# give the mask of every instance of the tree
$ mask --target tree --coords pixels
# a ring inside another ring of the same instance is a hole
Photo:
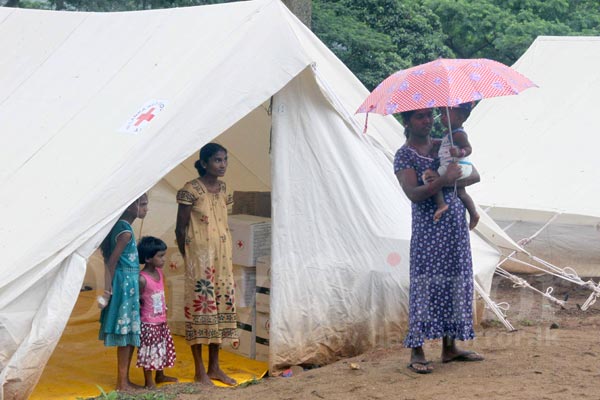
[[[353,72],[368,88],[372,89],[387,76],[396,71],[443,56],[452,54],[443,42],[443,34],[437,18],[431,11],[411,1],[391,0],[313,0],[313,31]]]
[[[512,65],[539,35],[556,35],[560,36],[582,34],[600,35],[600,10],[597,6],[597,1],[583,0],[578,1],[556,0],[480,0],[476,2],[465,0],[423,0],[425,5],[430,8],[439,18],[446,37],[445,44],[460,58],[489,58]]]

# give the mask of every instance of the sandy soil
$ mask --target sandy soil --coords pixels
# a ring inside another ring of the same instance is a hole
[[[507,315],[517,331],[509,333],[487,310],[482,324],[477,326],[477,340],[464,344],[466,348],[477,351],[486,357],[486,361],[474,363],[440,363],[440,341],[429,342],[425,348],[428,356],[434,363],[434,373],[427,375],[417,375],[406,368],[409,351],[400,347],[374,350],[362,355],[319,368],[296,372],[291,378],[267,378],[249,386],[230,389],[205,389],[192,385],[170,385],[166,391],[177,400],[230,399],[329,399],[421,399],[440,398],[483,399],[600,399],[600,301],[584,312],[577,306],[584,303],[590,292],[564,281],[546,276],[541,277],[525,276],[537,287],[545,291],[547,286],[553,286],[555,297],[562,299],[568,295],[568,301],[565,310],[550,303],[540,295],[528,289],[515,288],[505,279],[495,278],[491,297],[497,302],[506,301],[512,305]],[[360,369],[352,369],[351,364],[357,364]]]

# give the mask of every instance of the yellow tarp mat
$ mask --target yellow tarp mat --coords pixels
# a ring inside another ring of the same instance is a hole
[[[68,324],[43,373],[39,383],[30,398],[34,400],[71,399],[100,396],[99,385],[107,393],[115,389],[117,368],[116,347],[105,347],[101,341],[97,339],[99,326],[99,310],[96,305],[95,300],[97,293],[93,291],[81,292]],[[221,350],[219,357],[221,368],[229,375],[241,383],[264,377],[268,369],[267,363],[249,359]],[[194,366],[190,348],[182,336],[174,336],[177,359],[174,367],[165,370],[165,374],[177,377],[180,382],[193,382]],[[134,353],[130,375],[134,383],[144,385],[143,370],[135,367],[137,353]],[[207,346],[202,346],[204,351],[203,360],[207,364]],[[220,386],[227,386],[219,382],[214,383]]]

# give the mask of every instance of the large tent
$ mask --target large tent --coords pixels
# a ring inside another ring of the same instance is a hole
[[[390,150],[402,144],[401,127],[392,117],[371,122],[368,135],[361,134],[361,123],[352,114],[368,92],[337,58],[277,0],[259,0],[201,7],[108,14],[56,12],[0,8],[0,36],[11,39],[0,42],[0,115],[5,145],[0,158],[0,247],[4,256],[0,278],[0,399],[26,399],[35,385],[64,328],[86,276],[86,263],[124,208],[145,191],[151,192],[151,207],[143,232],[162,236],[173,247],[174,193],[181,183],[194,177],[190,162],[202,145],[214,139],[228,147],[231,161],[226,181],[234,190],[272,190],[272,269],[270,368],[307,362],[323,363],[398,341],[405,330],[408,292],[408,242],[410,234],[410,206],[393,175]],[[474,235],[472,239],[476,280],[488,292],[498,252]]]
[[[482,182],[469,190],[474,197],[514,240],[533,238],[526,247],[530,252],[559,267],[571,267],[581,276],[600,276],[600,204],[597,200],[597,183],[600,179],[600,159],[597,155],[600,139],[595,107],[600,85],[600,37],[548,37],[540,36],[513,66],[540,86],[515,96],[483,100],[476,108],[466,125],[474,150],[472,158],[482,176]]]

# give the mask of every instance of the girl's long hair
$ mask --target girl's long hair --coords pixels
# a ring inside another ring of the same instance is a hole
[[[100,249],[105,263],[107,263],[109,258],[110,258],[111,252],[111,245],[110,240],[112,229],[111,227],[111,231],[109,231],[108,235],[105,237],[100,245]],[[144,193],[134,202],[127,207],[128,208],[132,206],[130,205],[137,204],[138,211],[139,213],[139,205],[142,198],[147,197],[147,193]],[[122,215],[120,216],[122,216],[127,212],[127,208]]]

